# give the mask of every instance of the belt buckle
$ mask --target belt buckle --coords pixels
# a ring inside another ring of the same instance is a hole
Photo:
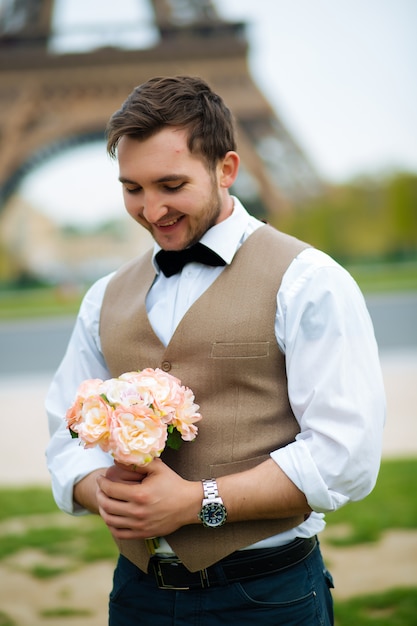
[[[162,557],[151,561],[157,584],[159,589],[167,589],[180,591],[187,590],[193,587],[207,588],[210,586],[206,569],[195,572],[189,572],[177,557]],[[189,585],[185,579],[183,584],[179,585],[175,583],[175,569],[176,567],[180,568],[185,578],[189,577],[190,581]],[[193,577],[195,581],[190,582]]]

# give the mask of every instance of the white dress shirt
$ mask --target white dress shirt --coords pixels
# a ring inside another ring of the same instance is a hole
[[[324,513],[335,510],[350,501],[360,500],[370,492],[375,483],[380,463],[383,425],[385,420],[385,397],[374,331],[362,294],[351,276],[329,256],[313,248],[308,248],[299,254],[287,270],[277,295],[275,334],[280,349],[285,354],[290,404],[301,429],[296,440],[283,448],[271,452],[271,457],[305,495],[313,513],[300,526],[250,547],[264,547],[283,544],[295,538],[312,536],[324,528]],[[54,496],[59,507],[70,514],[87,513],[73,501],[73,485],[90,472],[113,463],[112,458],[98,448],[85,450],[69,435],[64,418],[67,408],[72,404],[79,384],[86,378],[111,378],[100,348],[99,321],[102,299],[111,274],[97,281],[85,295],[65,356],[52,381],[46,401],[51,438],[47,451],[48,467],[51,473]],[[166,279],[155,263],[156,278],[147,296],[146,304],[150,323],[163,344],[167,346],[182,316],[225,268],[190,263],[180,273]],[[238,200],[234,197],[234,211],[230,217],[210,229],[201,240],[230,263],[239,247],[251,233],[264,224],[248,214]],[[155,243],[154,256],[160,248]]]

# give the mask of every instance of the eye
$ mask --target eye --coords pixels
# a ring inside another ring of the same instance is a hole
[[[164,189],[169,193],[174,193],[179,191],[184,187],[185,183],[181,183],[174,186],[166,185],[165,184]]]
[[[140,187],[127,187],[125,184],[124,187],[124,191],[129,194],[134,194],[140,192],[142,188]]]

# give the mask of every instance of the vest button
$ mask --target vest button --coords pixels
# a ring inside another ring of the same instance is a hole
[[[169,372],[171,369],[171,363],[168,361],[163,361],[161,365],[161,369],[165,372]]]

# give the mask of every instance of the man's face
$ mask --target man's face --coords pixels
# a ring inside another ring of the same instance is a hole
[[[215,172],[210,172],[202,158],[189,153],[186,130],[168,127],[163,129],[153,136],[143,141],[123,135],[118,145],[118,155],[120,179],[123,185],[124,203],[129,214],[150,232],[157,243],[165,250],[177,250],[182,249],[198,241],[209,228],[229,216],[232,210],[231,198],[221,184],[221,163]]]

